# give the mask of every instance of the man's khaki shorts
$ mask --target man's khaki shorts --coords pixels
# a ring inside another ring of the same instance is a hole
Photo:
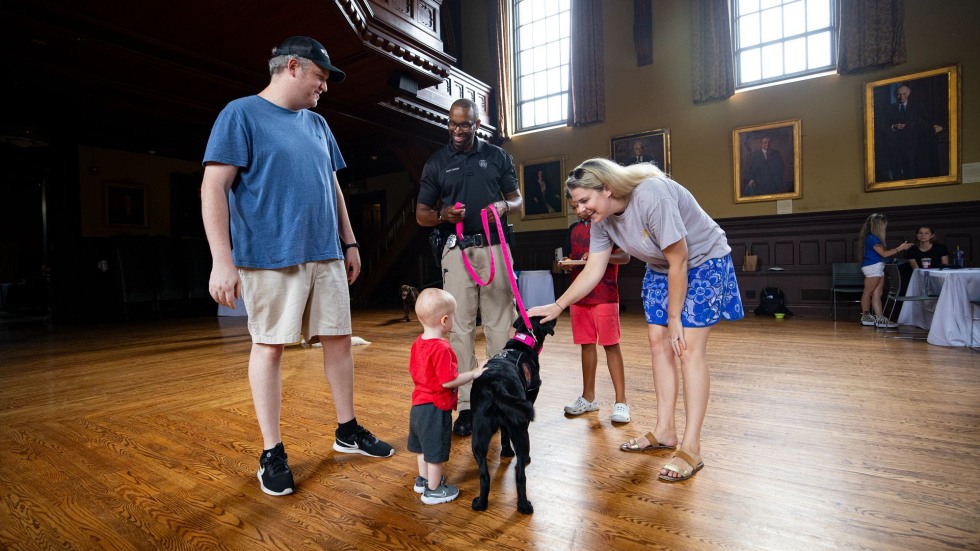
[[[279,269],[261,269],[239,268],[244,300],[248,316],[248,327],[254,343],[267,344],[287,344],[299,342],[304,336],[309,344],[319,342],[319,335],[331,336],[350,335],[352,331],[349,293],[344,262],[339,259],[306,263]]]

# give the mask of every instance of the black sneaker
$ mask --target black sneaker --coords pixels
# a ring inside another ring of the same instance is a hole
[[[469,436],[472,431],[472,415],[471,410],[461,410],[459,413],[453,429],[453,433],[459,436]]]
[[[423,494],[427,486],[427,478],[420,476],[416,476],[413,489],[416,493]]]
[[[394,453],[394,449],[388,444],[380,440],[369,431],[359,424],[353,435],[346,440],[344,440],[337,436],[333,445],[333,450],[344,453],[357,453],[373,457],[391,457]]]
[[[294,482],[292,474],[287,462],[287,455],[284,450],[284,445],[280,442],[272,450],[264,451],[260,459],[260,466],[257,472],[257,476],[262,490],[265,494],[280,496],[292,493],[294,489]]]
[[[436,504],[443,503],[455,500],[459,495],[459,489],[454,486],[445,484],[444,479],[437,489],[432,490],[427,487],[425,488],[421,498],[421,501],[426,504]]]

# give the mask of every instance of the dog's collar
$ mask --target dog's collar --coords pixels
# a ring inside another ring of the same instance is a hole
[[[523,343],[532,348],[536,347],[536,342],[534,336],[519,332],[515,332],[514,339],[519,341]]]

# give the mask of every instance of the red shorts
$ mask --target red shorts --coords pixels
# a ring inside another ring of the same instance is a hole
[[[607,346],[619,344],[621,338],[619,308],[619,303],[608,303],[606,304],[586,305],[582,306],[574,304],[570,306],[570,310],[573,338],[574,344],[598,344],[602,346]]]

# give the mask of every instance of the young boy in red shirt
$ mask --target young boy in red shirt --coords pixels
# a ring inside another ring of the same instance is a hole
[[[423,328],[423,332],[412,345],[409,368],[414,384],[407,449],[418,454],[418,475],[415,480],[414,491],[421,494],[421,501],[426,504],[445,503],[458,498],[459,488],[446,484],[442,471],[443,464],[449,459],[452,428],[451,411],[457,407],[457,388],[479,377],[487,368],[482,366],[460,375],[457,358],[446,338],[453,326],[456,301],[451,294],[441,289],[429,288],[419,294],[415,307],[416,315]]]
[[[618,265],[629,263],[631,256],[614,245],[609,263],[601,281],[590,294],[570,306],[570,312],[574,344],[581,345],[583,380],[583,393],[574,402],[564,407],[565,413],[572,416],[599,410],[599,403],[595,396],[595,378],[598,360],[596,344],[603,346],[615,393],[615,400],[611,421],[618,423],[630,422],[630,414],[625,395],[624,361],[620,346],[620,331],[618,279]],[[589,254],[591,223],[584,212],[579,214],[581,220],[570,226],[566,248],[569,252],[568,260],[586,260]],[[583,269],[581,265],[560,264],[563,270],[571,270],[572,282]],[[570,204],[570,208],[575,209],[575,205]]]

